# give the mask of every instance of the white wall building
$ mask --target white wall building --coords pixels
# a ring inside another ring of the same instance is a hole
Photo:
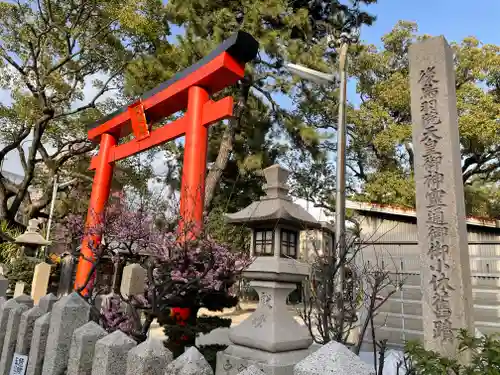
[[[359,257],[360,262],[376,262],[381,266],[389,268],[400,274],[404,284],[382,307],[375,320],[378,332],[377,340],[387,339],[391,346],[402,346],[405,340],[422,339],[423,330],[421,298],[422,299],[420,272],[421,266],[417,235],[416,215],[414,210],[356,202],[347,202],[347,208],[354,210],[361,227],[361,239],[363,247]],[[467,221],[471,274],[473,293],[475,327],[482,333],[489,334],[500,331],[500,221],[479,219],[469,217]]]

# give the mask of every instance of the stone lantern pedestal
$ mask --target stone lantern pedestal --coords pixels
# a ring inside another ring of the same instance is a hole
[[[309,266],[292,259],[258,257],[252,265],[244,273],[244,277],[251,280],[250,284],[259,293],[259,305],[252,315],[243,322],[230,329],[229,338],[232,343],[225,351],[218,353],[216,375],[235,375],[251,365],[255,366],[263,370],[265,374],[286,375],[291,373],[293,366],[311,353],[312,338],[307,328],[297,322],[286,304],[287,297],[296,287],[297,282],[304,280],[309,274]]]

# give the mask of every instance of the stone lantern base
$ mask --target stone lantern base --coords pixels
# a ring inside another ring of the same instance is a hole
[[[238,325],[230,329],[229,338],[232,344],[224,351],[218,353],[217,360],[216,375],[235,375],[251,365],[261,368],[266,375],[289,375],[296,364],[313,352],[316,346],[312,345],[313,340],[307,328],[297,322],[286,304],[286,298],[296,287],[296,283],[302,281],[307,275],[309,271],[308,266],[294,260],[288,259],[260,257],[244,272],[244,276],[252,280],[249,284],[259,293],[259,305],[252,315]]]
[[[264,351],[236,345],[230,345],[225,351],[217,353],[217,360],[216,375],[236,375],[248,367],[253,365],[261,369],[267,375],[290,375],[293,371],[293,367],[299,362],[315,351],[318,347],[313,345],[308,349],[274,353]]]

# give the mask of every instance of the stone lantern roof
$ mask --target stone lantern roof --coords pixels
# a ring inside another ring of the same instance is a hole
[[[51,242],[44,239],[42,235],[39,233],[38,224],[38,220],[34,219],[31,219],[25,232],[16,238],[15,239],[15,243],[22,245],[35,246],[47,246],[51,244]]]
[[[307,228],[321,228],[321,224],[301,206],[293,202],[291,198],[288,194],[289,189],[286,183],[289,175],[289,171],[276,164],[263,170],[266,180],[266,184],[264,188],[266,195],[260,198],[260,200],[252,203],[250,205],[238,212],[226,215],[230,223],[244,223],[251,227],[266,222],[273,222],[271,221],[286,223]]]

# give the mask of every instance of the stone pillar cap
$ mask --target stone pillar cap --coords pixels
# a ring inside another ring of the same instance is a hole
[[[266,179],[266,183],[264,187],[267,197],[272,198],[279,198],[290,199],[288,195],[289,189],[287,185],[287,182],[290,172],[278,164],[275,164],[263,170],[264,175]]]

